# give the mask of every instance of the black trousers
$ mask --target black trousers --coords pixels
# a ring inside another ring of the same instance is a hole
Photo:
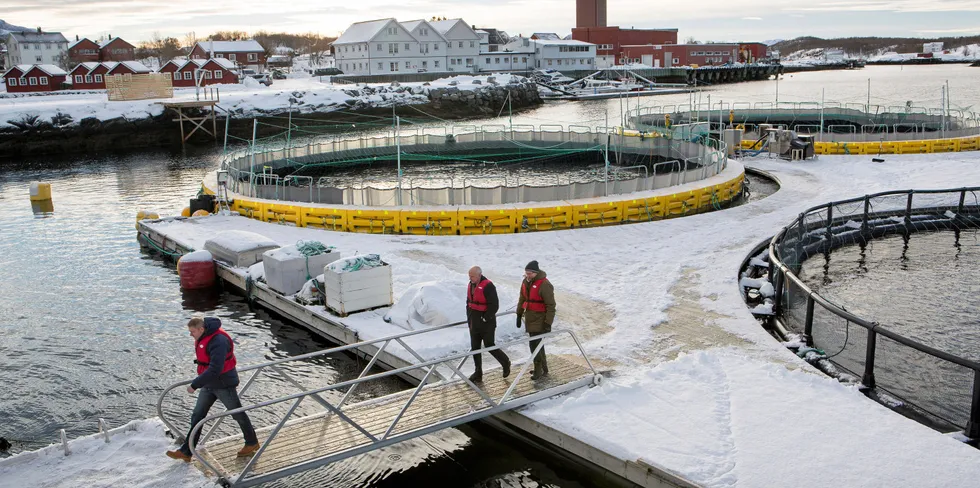
[[[481,349],[485,347],[491,347],[495,345],[495,326],[483,323],[479,317],[470,320],[469,328],[471,343],[471,351]],[[511,363],[508,357],[501,349],[496,349],[489,352],[501,365]],[[475,354],[473,357],[474,366],[477,373],[482,373],[482,354]]]

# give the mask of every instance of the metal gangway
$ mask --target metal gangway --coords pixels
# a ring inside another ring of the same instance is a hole
[[[405,338],[427,334],[467,323],[457,323],[407,332],[240,368],[240,376],[252,372],[239,391],[243,407],[211,414],[195,426],[190,435],[204,432],[197,444],[190,444],[194,462],[203,472],[217,474],[219,484],[228,487],[252,486],[312,469],[437,431],[479,419],[586,386],[600,384],[602,377],[593,365],[575,334],[567,330],[555,330],[548,333],[499,344],[495,346],[426,360],[405,342]],[[357,378],[313,389],[307,388],[287,371],[290,363],[342,352],[365,353],[365,349],[376,349],[371,358]],[[233,414],[280,405],[289,407],[275,425],[255,428],[261,446],[253,456],[239,459],[236,452],[243,444],[241,433],[210,441],[222,421]],[[505,379],[498,369],[484,368],[483,382],[473,383],[461,370],[472,355],[517,345],[525,345],[538,338],[541,342],[523,362],[513,360],[511,375]],[[358,386],[370,381],[393,376],[412,379],[419,386],[378,398],[371,398],[355,403],[348,403]],[[544,346],[569,337],[581,357],[548,353],[549,375],[533,381],[528,373],[534,359]],[[295,387],[299,392],[249,404],[247,398],[250,388],[261,379],[277,380]],[[373,374],[368,374],[386,351],[391,355],[399,347],[414,358],[417,363]],[[178,429],[176,420],[165,415],[163,406],[174,390],[190,384],[191,379],[170,385],[159,397],[157,407],[159,417],[181,443],[186,429]],[[308,398],[323,408],[313,415],[295,416],[297,408]]]

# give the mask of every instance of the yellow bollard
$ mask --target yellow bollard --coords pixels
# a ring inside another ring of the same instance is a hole
[[[35,201],[52,200],[51,185],[47,183],[32,182],[30,186],[30,200]]]

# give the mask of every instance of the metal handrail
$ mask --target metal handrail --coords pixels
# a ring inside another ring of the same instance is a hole
[[[240,373],[275,366],[289,362],[299,361],[316,357],[343,352],[382,342],[399,341],[411,353],[418,354],[402,342],[404,338],[425,333],[441,330],[468,323],[468,321],[460,321],[434,327],[404,332],[382,337],[304,354],[243,367],[236,369]],[[172,433],[179,439],[183,437],[177,427],[166,418],[162,408],[165,397],[173,390],[179,387],[191,384],[193,379],[175,383],[166,388],[160,395],[157,402],[157,412],[158,416]],[[513,310],[496,313],[496,317],[504,316],[517,313]],[[242,389],[241,394],[245,392],[256,375],[254,374]],[[371,366],[383,349],[380,348],[372,360]],[[416,359],[422,359],[418,355]]]
[[[562,329],[538,335],[525,337],[517,340],[426,361],[366,376],[362,373],[358,378],[265,401],[210,415],[203,419],[190,430],[188,445],[192,453],[206,468],[220,475],[227,476],[198,454],[194,438],[209,421],[218,420],[240,413],[294,400],[293,404],[239,475],[236,481],[241,481],[258,460],[287,421],[291,417],[302,400],[311,396],[318,400],[323,406],[360,431],[375,444],[386,442],[399,421],[427,382],[430,375],[440,366],[446,364],[455,373],[448,378],[443,377],[441,383],[447,383],[459,376],[466,385],[478,393],[488,404],[490,410],[503,407],[521,379],[527,372],[534,358],[543,350],[544,340],[566,335],[573,340],[592,373],[592,384],[598,384],[601,380],[601,375],[595,368],[574,332]],[[351,419],[342,413],[342,406],[348,395],[337,405],[332,405],[321,398],[318,394],[349,386],[353,388],[364,382],[402,374],[423,368],[428,368],[424,377],[385,433],[380,439],[366,431]],[[496,402],[464,375],[460,370],[467,358],[511,346],[528,343],[535,340],[540,341],[528,360],[514,377],[505,393]],[[280,364],[287,361],[327,353],[322,351],[292,358],[283,359],[241,369],[245,371]],[[186,381],[173,385],[161,395],[161,401],[166,392],[190,382]],[[281,468],[261,476],[268,477],[290,469]],[[379,339],[387,341],[398,340],[408,334]],[[455,366],[448,364],[456,360],[461,360]],[[418,332],[430,332],[438,329],[426,329]],[[159,402],[158,413],[163,418]],[[348,349],[354,345],[334,349]],[[206,437],[202,437],[200,444],[204,444]],[[289,376],[277,369],[278,374]],[[376,355],[368,365],[373,365]],[[364,373],[371,368],[365,367]],[[256,377],[258,372],[249,381]]]
[[[973,403],[966,429],[970,437],[980,437],[980,362],[966,359],[921,343],[889,329],[877,322],[864,319],[827,300],[804,283],[797,275],[794,269],[779,259],[779,246],[791,229],[797,229],[801,237],[804,231],[825,229],[829,234],[834,226],[852,218],[857,214],[833,216],[832,208],[842,205],[860,202],[865,202],[863,217],[867,221],[871,215],[877,218],[888,216],[904,216],[906,224],[911,222],[914,194],[960,194],[957,216],[961,214],[964,208],[980,209],[980,204],[965,205],[966,194],[980,192],[980,187],[965,187],[957,189],[942,189],[886,191],[855,198],[813,206],[801,213],[794,222],[782,228],[769,242],[768,249],[770,264],[770,279],[776,287],[777,314],[784,284],[782,280],[789,280],[803,292],[807,299],[807,310],[805,322],[805,334],[810,336],[813,318],[813,305],[818,305],[835,315],[866,329],[869,333],[864,374],[862,381],[869,388],[875,387],[874,368],[874,350],[878,334],[911,348],[957,365],[974,370]],[[906,208],[892,211],[869,213],[870,199],[894,195],[908,195]],[[806,216],[826,210],[827,220],[808,229],[805,225]],[[930,207],[915,209],[921,212],[936,212],[942,208]],[[833,245],[832,239],[827,238],[828,247]]]

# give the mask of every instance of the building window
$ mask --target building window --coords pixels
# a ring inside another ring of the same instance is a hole
[[[378,70],[383,70],[383,63],[379,62],[377,67]]]
[[[33,85],[37,85],[37,78],[35,77],[30,77],[29,80],[29,84],[33,86]]]
[[[466,58],[466,66],[471,67],[473,66],[473,58]]]
[[[673,58],[672,63],[675,64],[679,64],[679,59],[677,58]]]
[[[497,57],[493,59],[495,64],[499,64],[500,63],[500,59],[501,58]]]
[[[42,63],[43,61],[42,56],[38,55],[40,56],[36,56],[36,62],[38,63]]]
[[[17,80],[16,78],[10,78],[8,81],[9,85],[12,86],[16,86],[18,85]]]
[[[184,76],[182,77],[186,80],[192,80],[193,78],[193,73],[189,71],[183,73]]]
[[[257,53],[248,53],[248,61],[257,61],[258,57]]]
[[[40,77],[40,84],[43,85],[48,85],[48,78],[46,77]]]
[[[378,43],[380,44],[377,44],[377,51],[382,51],[382,44]]]
[[[390,71],[395,72],[399,71],[398,70],[398,64],[395,62],[391,62],[390,65]]]
[[[45,48],[49,50],[51,49],[51,45],[49,44],[45,44]]]
[[[427,68],[427,61],[422,61],[422,67],[423,69]]]
[[[169,72],[162,73],[166,79],[172,79],[172,74],[173,73]]]
[[[85,83],[92,83],[93,81],[93,77],[90,75],[86,75],[85,78]]]
[[[475,46],[475,41],[471,41],[473,40],[469,41],[469,46],[470,48],[474,48]]]
[[[83,83],[83,76],[81,75],[75,75],[74,77],[75,83]]]
[[[212,79],[212,74],[210,70],[204,70],[204,79]]]
[[[407,53],[410,49],[410,45],[409,43],[405,43],[404,45],[404,49]]]
[[[489,57],[483,59],[485,59],[485,64],[489,65],[491,61]]]
[[[405,61],[405,69],[409,69],[410,67],[410,65],[408,61]]]
[[[438,43],[434,43],[434,50],[437,51],[439,50],[439,47],[440,43],[436,42]]]
[[[440,67],[439,60],[435,60],[434,63],[434,68],[438,68]]]
[[[236,54],[229,54],[229,58],[228,59],[232,61],[236,61]]]
[[[224,54],[218,54],[217,53],[216,58],[222,58],[222,59],[224,58]]]
[[[223,72],[220,70],[214,70],[213,73],[213,78],[216,79],[222,79],[223,77]]]
[[[553,62],[550,58],[547,62],[548,66],[552,66]]]
[[[463,47],[463,43],[462,41],[458,41],[458,48],[462,48]]]
[[[527,63],[527,57],[522,57],[521,60],[522,63]]]
[[[456,65],[456,58],[450,58],[450,63],[452,66]]]

